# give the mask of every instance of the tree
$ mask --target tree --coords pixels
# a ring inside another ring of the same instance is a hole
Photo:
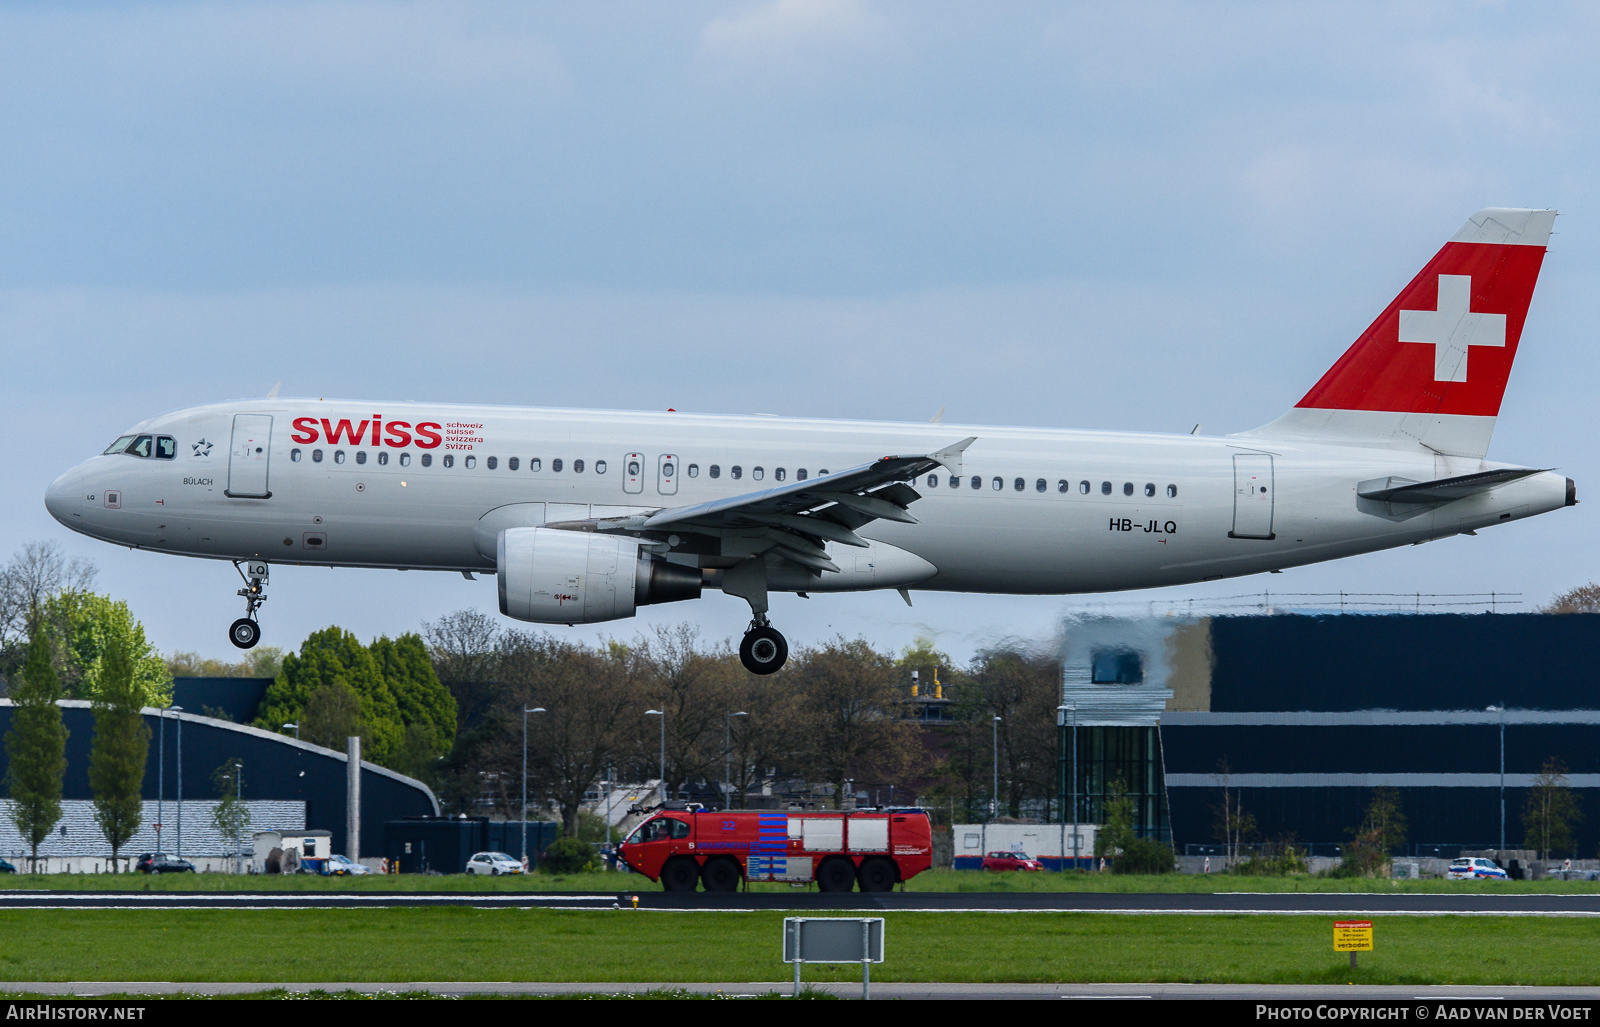
[[[1057,758],[1057,734],[1055,711],[1061,696],[1061,670],[1059,661],[1054,655],[1032,654],[1017,644],[981,651],[972,664],[971,680],[983,697],[990,716],[1000,716],[994,735],[998,735],[1002,798],[1011,817],[1021,817],[1023,802],[1031,798],[1047,800],[1053,794]]]
[[[79,559],[67,559],[55,541],[36,541],[24,544],[0,572],[0,646],[7,646],[16,639],[30,635],[29,620],[31,614],[43,607],[47,599],[62,591],[77,592],[88,591],[98,572],[91,562]]]
[[[364,755],[366,743],[360,696],[346,684],[341,676],[317,687],[312,693],[298,721],[302,739],[317,745],[336,750],[346,749],[349,737],[363,737]]]
[[[745,674],[725,645],[720,650],[703,651],[697,629],[687,623],[671,627],[659,626],[629,647],[646,703],[665,712],[666,754],[664,793],[671,798],[688,782],[720,779],[725,771],[724,744],[727,714],[735,711]],[[640,732],[637,756],[645,766],[660,765],[660,726],[651,719],[648,726],[657,730]]]
[[[336,684],[355,693],[358,708],[356,733],[363,739],[363,758],[384,765],[401,747],[405,729],[398,706],[372,652],[347,631],[334,626],[311,634],[302,645],[299,654],[285,656],[282,671],[266,693],[255,725],[275,732],[286,722],[302,722],[302,737],[313,741],[302,718],[312,719],[310,705],[315,693]],[[321,717],[318,743],[342,750],[345,738],[328,733],[349,728],[348,700],[337,687],[321,694],[315,716]]]
[[[64,670],[63,697],[94,701],[101,686],[103,656],[111,643],[121,644],[127,655],[133,686],[142,705],[160,707],[170,705],[171,677],[164,660],[146,639],[142,625],[133,616],[126,602],[83,591],[62,590],[47,598],[41,608],[43,617],[52,626],[63,653],[58,665]]]
[[[283,651],[277,647],[259,646],[246,653],[239,661],[230,663],[189,651],[173,652],[165,661],[169,674],[174,677],[210,677],[275,678],[282,669]]]
[[[13,711],[12,725],[5,737],[8,761],[9,814],[19,833],[30,846],[30,869],[37,872],[38,846],[49,834],[61,817],[61,801],[66,763],[64,750],[67,734],[57,700],[61,697],[59,680],[51,660],[52,648],[48,627],[36,618],[29,642],[28,660],[21,675],[21,686],[12,688]]]
[[[1525,844],[1539,852],[1541,859],[1548,859],[1552,851],[1570,852],[1575,850],[1574,826],[1582,819],[1580,797],[1568,786],[1567,765],[1557,756],[1546,760],[1534,784],[1526,794],[1522,817],[1526,840]]]
[[[1105,821],[1096,835],[1095,856],[1114,856],[1129,847],[1136,837],[1134,825],[1134,799],[1129,795],[1126,780],[1119,774],[1109,785],[1104,807]]]
[[[1257,829],[1254,815],[1243,810],[1241,792],[1231,786],[1231,767],[1225,756],[1218,761],[1217,779],[1221,792],[1221,804],[1211,807],[1213,814],[1213,835],[1216,840],[1224,843],[1226,863],[1230,868],[1237,865],[1244,844],[1255,835]]]
[[[845,797],[847,781],[862,780],[894,781],[903,777],[922,752],[915,724],[903,718],[899,678],[893,660],[872,648],[864,639],[848,640],[841,637],[802,653],[792,674],[785,675],[800,694],[799,726],[805,772],[815,780],[831,782],[840,801]]]
[[[1407,835],[1407,821],[1402,811],[1398,791],[1390,787],[1379,787],[1374,789],[1360,826],[1351,831],[1352,841],[1346,846],[1340,872],[1348,876],[1379,873],[1389,861],[1393,850],[1405,843]]]
[[[112,869],[117,869],[120,848],[132,838],[143,820],[141,791],[151,734],[142,717],[143,695],[134,680],[134,670],[125,639],[113,635],[100,659],[99,684],[93,704],[95,728],[90,754],[89,778],[97,822],[111,850]]]
[[[213,782],[219,796],[219,801],[212,814],[212,824],[230,845],[230,851],[237,855],[241,850],[243,836],[251,821],[250,811],[242,799],[242,760],[234,756],[225,762],[213,773]]]
[[[454,696],[440,682],[422,637],[412,632],[393,640],[382,636],[369,647],[388,688],[395,699],[401,722],[406,726],[408,743],[413,745],[423,738],[431,738],[436,749],[431,756],[443,755],[453,746],[457,727],[457,705]]]
[[[1586,585],[1574,588],[1564,593],[1555,596],[1542,612],[1559,614],[1576,613],[1600,613],[1600,583],[1592,582]]]

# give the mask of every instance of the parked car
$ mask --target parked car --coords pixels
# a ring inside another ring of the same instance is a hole
[[[520,861],[507,854],[499,852],[481,852],[473,855],[466,865],[465,872],[471,874],[499,875],[504,874],[523,874],[523,867]]]
[[[164,853],[145,853],[140,855],[135,865],[137,871],[151,874],[195,872],[196,868],[194,864],[186,860]]]
[[[0,873],[5,873],[14,874],[17,872],[16,867],[4,859],[0,857]]]
[[[372,873],[371,869],[364,865],[350,859],[345,855],[334,854],[327,858],[327,873],[334,875],[364,875]]]
[[[1490,859],[1477,857],[1462,857],[1452,861],[1446,872],[1446,878],[1454,880],[1485,879],[1508,880],[1510,875]]]
[[[1042,871],[1044,868],[1041,862],[1020,851],[996,851],[987,853],[984,857],[981,866],[982,870],[1003,871],[1021,870],[1034,871]]]

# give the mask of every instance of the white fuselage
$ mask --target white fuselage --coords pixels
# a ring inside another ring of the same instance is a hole
[[[879,519],[859,529],[870,550],[830,546],[844,569],[771,587],[818,591],[886,587],[1021,594],[1082,593],[1178,584],[1267,571],[1443,537],[1560,508],[1569,500],[1566,479],[1548,471],[1454,503],[1404,507],[1358,498],[1357,483],[1390,476],[1420,481],[1504,466],[1413,449],[1272,440],[1017,428],[417,404],[263,400],[194,408],[154,418],[129,432],[173,438],[175,457],[100,456],[62,475],[46,497],[52,514],[77,531],[112,543],[189,556],[313,565],[493,572],[498,529],[691,505],[753,491],[898,454],[926,453],[973,435],[957,480],[946,470],[916,480],[915,525]],[[331,442],[322,422],[381,417],[385,434]],[[235,416],[272,418],[253,455]],[[439,443],[414,433],[430,423]]]

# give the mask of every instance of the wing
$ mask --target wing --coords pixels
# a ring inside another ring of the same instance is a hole
[[[769,550],[813,571],[840,571],[827,554],[824,545],[829,541],[865,548],[869,543],[854,531],[877,518],[917,524],[907,507],[921,496],[907,482],[940,466],[959,476],[962,452],[976,440],[973,436],[931,454],[885,457],[854,468],[735,497],[598,523],[589,530],[655,533],[691,533],[714,536],[723,541],[722,554],[743,558]]]

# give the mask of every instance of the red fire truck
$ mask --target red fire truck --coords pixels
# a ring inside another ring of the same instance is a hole
[[[816,881],[820,891],[849,891],[858,882],[862,891],[886,891],[932,866],[931,825],[927,813],[919,809],[881,809],[850,811],[789,811],[741,810],[717,812],[666,805],[644,820],[619,847],[620,858],[632,869],[674,891],[692,891],[699,881],[707,891],[737,891],[740,880],[802,882]]]

